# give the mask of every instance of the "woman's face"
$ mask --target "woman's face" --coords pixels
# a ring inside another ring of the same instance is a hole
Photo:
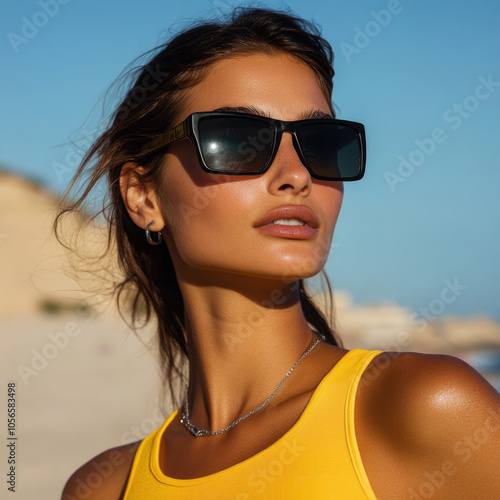
[[[343,196],[342,182],[314,180],[298,158],[290,133],[284,133],[278,152],[270,168],[263,174],[252,176],[233,176],[212,174],[202,171],[191,141],[181,140],[171,145],[165,159],[162,187],[162,209],[165,225],[162,233],[166,240],[179,278],[212,281],[222,273],[259,278],[292,279],[309,277],[318,273],[325,264]],[[231,57],[215,63],[201,82],[188,91],[182,115],[178,117],[177,124],[191,113],[229,108],[289,121],[310,117],[313,113],[332,116],[329,105],[312,70],[304,63],[288,55],[255,54]]]

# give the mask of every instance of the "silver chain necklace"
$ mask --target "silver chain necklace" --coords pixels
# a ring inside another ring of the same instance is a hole
[[[320,336],[301,356],[286,374],[270,396],[256,408],[243,416],[238,418],[226,427],[217,431],[213,431],[202,429],[198,429],[190,420],[190,416],[188,398],[188,390],[189,386],[186,387],[185,395],[184,408],[180,422],[196,437],[205,436],[211,436],[218,435],[232,428],[248,417],[256,413],[266,406],[279,390],[290,375],[301,361],[322,341],[325,341],[325,337],[314,330],[315,334]]]

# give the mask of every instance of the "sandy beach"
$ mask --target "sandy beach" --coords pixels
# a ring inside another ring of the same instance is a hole
[[[16,494],[14,498],[25,500],[51,500],[60,498],[63,486],[70,475],[75,469],[100,452],[106,449],[142,438],[160,425],[165,417],[159,408],[160,384],[155,359],[128,328],[119,317],[86,318],[76,315],[65,314],[55,317],[33,314],[25,316],[0,319],[0,332],[9,349],[2,356],[0,376],[6,394],[8,381],[16,383]],[[4,431],[6,429],[6,395],[1,398]],[[0,496],[7,499],[5,484]],[[1,462],[6,463],[7,456]]]

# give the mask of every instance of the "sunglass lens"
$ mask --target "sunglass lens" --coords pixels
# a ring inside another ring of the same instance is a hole
[[[316,176],[327,179],[348,180],[356,177],[360,170],[361,146],[356,130],[347,126],[330,123],[315,123],[313,124],[305,124],[300,128],[299,139],[302,152],[310,168]]]
[[[258,119],[242,117],[221,117],[216,116],[203,118],[199,123],[200,148],[206,164],[211,170],[225,172],[257,173],[265,168],[273,146],[275,135],[269,124]]]

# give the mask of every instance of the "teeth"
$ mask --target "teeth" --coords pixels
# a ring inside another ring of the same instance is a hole
[[[274,221],[273,220],[272,224],[286,225],[291,226],[301,226],[306,225],[303,221],[296,219],[279,219]]]

